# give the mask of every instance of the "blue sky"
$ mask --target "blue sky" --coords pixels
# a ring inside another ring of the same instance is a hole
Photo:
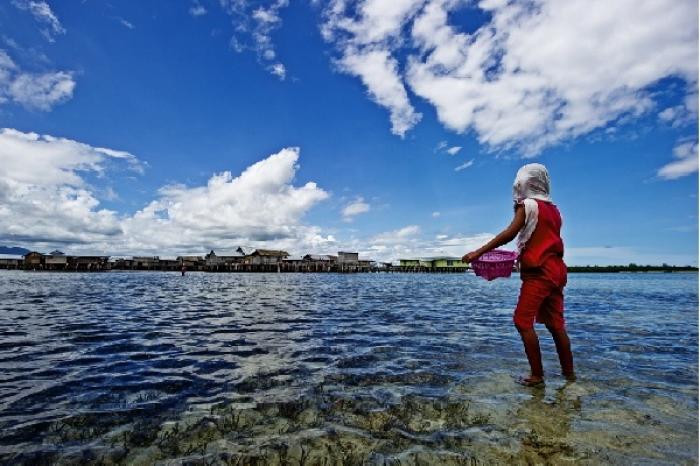
[[[0,143],[0,244],[114,254],[201,252],[243,245],[286,249],[296,254],[352,249],[371,259],[392,260],[408,256],[460,255],[480,245],[507,224],[512,214],[511,188],[516,169],[534,159],[550,168],[554,199],[563,213],[567,261],[571,264],[650,263],[698,264],[697,3],[691,1],[605,2],[409,0],[213,1],[71,2],[16,0],[0,4]]]

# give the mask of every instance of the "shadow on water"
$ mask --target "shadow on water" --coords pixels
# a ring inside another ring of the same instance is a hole
[[[160,273],[108,274],[96,276],[0,273],[0,291],[6,292],[0,315],[0,368],[6,377],[0,381],[0,462],[11,464],[330,464],[600,464],[621,463],[676,464],[697,462],[697,275],[624,277],[571,276],[567,315],[581,380],[567,384],[559,376],[554,346],[543,331],[541,337],[548,381],[546,387],[530,389],[512,383],[526,364],[509,318],[519,283],[515,280],[486,283],[469,276],[191,275],[184,280]],[[40,296],[43,303],[30,303],[29,296]]]

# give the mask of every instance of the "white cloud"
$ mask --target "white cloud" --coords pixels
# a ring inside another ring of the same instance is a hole
[[[286,248],[295,251],[327,250],[337,244],[333,235],[323,235],[318,227],[304,224],[302,220],[307,211],[329,195],[312,181],[298,187],[292,184],[298,167],[299,150],[295,148],[284,149],[250,166],[236,177],[229,172],[214,174],[204,186],[169,185],[160,189],[157,197],[131,216],[100,208],[99,198],[117,200],[118,194],[110,187],[95,186],[88,179],[109,183],[107,172],[121,166],[139,172],[143,165],[129,152],[96,147],[68,139],[4,129],[0,133],[0,234],[0,241],[29,246],[50,248],[59,245],[68,251],[171,254],[186,252],[200,252],[208,248],[224,248],[242,244]]]
[[[43,73],[31,73],[23,71],[9,56],[4,50],[0,49],[0,104],[9,101],[13,101],[29,109],[48,111],[54,106],[69,100],[72,96],[76,84],[72,73],[63,71],[55,71]]]
[[[231,47],[239,53],[250,49],[255,52],[259,60],[271,74],[277,76],[280,80],[284,80],[286,76],[286,67],[278,61],[272,37],[273,32],[282,25],[281,11],[289,5],[289,0],[264,0],[260,2],[248,2],[244,0],[220,0],[222,7],[232,17],[235,28],[235,33],[231,40]]]
[[[674,128],[679,128],[688,124],[697,119],[697,94],[690,94],[685,100],[684,104],[666,108],[657,115],[662,122],[669,124]]]
[[[123,18],[118,18],[119,22],[125,27],[133,30],[135,27],[132,23]]]
[[[189,14],[194,17],[204,16],[207,12],[206,8],[197,0],[194,0],[189,10]]]
[[[399,229],[382,233],[375,236],[370,242],[371,245],[394,245],[416,240],[421,231],[420,227],[417,225],[409,225]]]
[[[30,12],[37,22],[41,23],[47,26],[46,28],[41,30],[42,34],[50,42],[55,42],[54,36],[56,35],[65,34],[66,31],[46,1],[22,0],[13,0],[13,5],[22,10]]]
[[[441,212],[437,211],[433,211],[435,212],[432,212],[432,216],[433,218],[437,218],[441,216]]]
[[[404,24],[413,16],[424,0],[396,0],[389,2],[378,0],[369,0],[358,2],[350,2],[343,0],[332,0],[325,12],[325,22],[321,29],[325,39],[336,44],[342,55],[337,61],[340,70],[359,77],[367,88],[370,98],[381,106],[389,110],[393,133],[402,137],[421,120],[422,115],[416,111],[410,102],[406,89],[400,74],[401,70],[397,59],[392,56],[392,50]]]
[[[669,163],[658,170],[657,175],[663,179],[672,180],[694,173],[698,171],[698,140],[691,140],[679,141],[673,150],[674,161]]]
[[[381,261],[396,261],[403,258],[415,258],[441,256],[460,257],[466,253],[479,247],[493,238],[493,234],[483,233],[469,236],[459,235],[452,236],[444,234],[437,235],[433,238],[424,237],[421,233],[421,228],[417,225],[409,225],[400,229],[381,233],[355,246],[361,251],[361,255]]]
[[[234,177],[229,171],[211,176],[206,186],[189,187],[177,185],[163,187],[158,198],[123,223],[127,250],[204,249],[209,245],[223,247],[235,245],[240,243],[257,244],[272,242],[277,246],[301,244],[322,239],[317,230],[303,225],[300,220],[310,208],[328,197],[327,193],[311,181],[300,187],[293,186],[292,181],[296,173],[299,150],[295,148],[286,148],[247,168],[239,175]]]
[[[268,66],[268,70],[274,75],[283,80],[286,78],[286,67],[281,63],[275,63],[275,64]]]
[[[393,132],[402,135],[418,122],[418,118],[404,118],[401,126],[396,125],[397,115],[417,116],[406,92],[406,86],[435,107],[439,120],[448,128],[459,133],[475,130],[480,142],[492,148],[516,148],[532,156],[544,148],[615,123],[620,118],[638,116],[655,106],[649,87],[665,77],[678,77],[686,82],[689,94],[697,93],[698,55],[697,2],[670,0],[570,0],[565,2],[554,0],[483,1],[475,5],[456,0],[402,0],[394,2],[375,0],[331,0],[326,6],[322,31],[324,38],[335,45],[340,54],[341,69],[361,78],[373,100],[391,111]],[[464,8],[480,8],[488,13],[489,20],[475,31],[460,30],[452,14]],[[377,82],[385,87],[377,91]]]
[[[342,211],[343,220],[349,222],[356,216],[363,213],[369,212],[371,207],[368,203],[366,203],[362,197],[358,197],[357,199],[350,203],[345,206]]]
[[[651,107],[651,101],[644,89],[665,76],[677,75],[691,82],[697,81],[697,6],[689,2],[627,1],[612,2],[580,0],[563,2],[540,0],[531,9],[526,2],[512,2],[493,8],[491,22],[472,35],[457,32],[447,23],[450,4],[437,1],[431,2],[414,24],[413,36],[426,55],[411,60],[407,74],[414,91],[435,105],[440,119],[445,125],[459,132],[474,128],[481,142],[493,146],[520,145],[527,153],[535,153],[544,147],[603,126],[624,114],[640,114]]]
[[[99,199],[118,200],[118,194],[111,186],[110,179],[116,169],[143,171],[143,163],[127,151],[94,146],[73,140],[3,128],[0,135],[0,242],[48,250],[58,247],[68,252],[99,252],[109,254],[160,254],[201,253],[211,248],[228,248],[240,244],[287,249],[293,255],[308,252],[331,252],[344,249],[358,250],[363,257],[386,261],[415,257],[448,256],[458,257],[490,240],[493,234],[424,236],[420,226],[414,224],[366,238],[342,241],[303,221],[306,212],[328,197],[328,193],[312,182],[295,186],[294,179],[298,169],[299,150],[295,148],[284,149],[250,166],[235,176],[230,172],[215,174],[205,184],[197,186],[169,185],[160,189],[155,199],[133,214],[120,213],[101,207]],[[642,251],[631,248],[574,248],[567,248],[567,259],[573,264],[612,263],[697,263],[696,258],[675,254]],[[673,152],[680,161],[697,153],[697,141],[681,141]]]
[[[388,50],[380,49],[368,49],[362,50],[348,49],[338,63],[340,69],[348,73],[360,77],[365,85],[372,100],[389,110],[393,133],[402,137],[421,119],[421,114],[416,112],[410,103],[406,91],[399,75],[397,61],[391,57]]]
[[[16,76],[9,86],[8,92],[14,101],[26,107],[45,111],[49,111],[53,106],[66,101],[72,98],[75,83],[72,73],[62,72],[57,72],[38,74],[23,73]]]
[[[458,172],[470,167],[474,164],[474,160],[472,159],[456,167],[455,170],[456,171]]]
[[[86,173],[102,174],[106,166],[117,159],[132,164],[139,163],[134,156],[125,152],[112,152],[67,139],[32,133],[25,133],[11,129],[1,129],[0,134],[0,164],[3,168],[0,172],[0,238],[25,244],[46,242],[83,244],[106,240],[121,234],[121,229],[115,212],[101,208],[93,190],[82,176]]]
[[[445,151],[450,155],[455,155],[461,151],[462,147],[460,146],[454,146],[449,148]]]

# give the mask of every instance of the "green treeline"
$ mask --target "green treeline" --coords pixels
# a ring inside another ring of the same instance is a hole
[[[689,266],[674,266],[666,264],[658,265],[640,265],[633,263],[626,265],[616,265],[600,266],[596,265],[588,266],[568,266],[567,268],[569,273],[581,273],[585,272],[602,273],[631,272],[697,272],[699,267]]]

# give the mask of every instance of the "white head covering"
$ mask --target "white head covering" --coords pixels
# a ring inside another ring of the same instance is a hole
[[[536,199],[551,202],[550,193],[550,179],[546,167],[538,162],[525,165],[518,170],[513,186],[513,198],[516,203],[521,202],[525,199]]]
[[[516,241],[519,252],[522,252],[533,233],[537,225],[539,212],[539,208],[536,199],[551,202],[550,193],[550,179],[546,168],[543,164],[532,163],[523,166],[518,171],[513,186],[513,198],[515,203],[520,203],[524,205],[526,218],[525,223],[518,235]]]

